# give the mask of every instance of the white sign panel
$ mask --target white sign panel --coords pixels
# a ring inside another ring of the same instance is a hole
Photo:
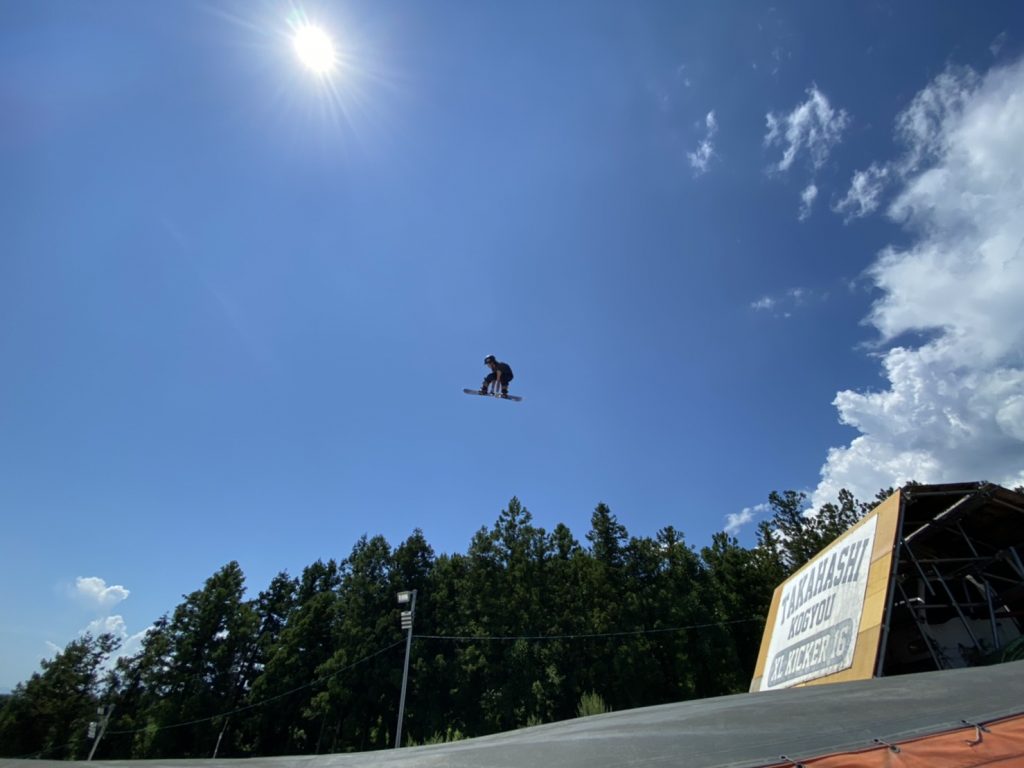
[[[862,612],[878,516],[872,516],[859,527],[821,552],[797,575],[783,585],[776,622],[769,645],[765,671],[760,690],[786,688],[802,682],[835,673],[851,666]]]

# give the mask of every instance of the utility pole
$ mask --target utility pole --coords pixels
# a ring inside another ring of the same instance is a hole
[[[106,707],[101,707],[96,711],[101,715],[100,728],[98,735],[95,733],[96,723],[90,723],[89,731],[89,735],[95,737],[86,761],[91,761],[96,750],[107,728],[111,716],[115,706],[111,704]]]
[[[408,674],[417,590],[398,592],[397,598],[399,605],[409,605],[408,610],[401,611],[401,628],[407,630],[407,636],[405,657],[396,735],[395,748],[401,747],[402,731]]]
[[[228,725],[230,719],[230,715],[224,718],[223,725],[219,733],[215,747],[213,752],[212,759],[216,759],[222,739]]]

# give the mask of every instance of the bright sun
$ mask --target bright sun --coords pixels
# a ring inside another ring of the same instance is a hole
[[[307,24],[296,29],[293,41],[295,52],[302,63],[310,70],[319,75],[326,75],[336,66],[336,55],[332,38],[320,27],[315,25]]]

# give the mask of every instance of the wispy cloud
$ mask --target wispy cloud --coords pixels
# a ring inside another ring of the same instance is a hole
[[[903,156],[895,162],[896,171],[903,177],[918,172],[926,165],[934,165],[949,153],[948,141],[952,138],[949,130],[954,122],[962,115],[968,103],[975,95],[980,84],[980,76],[968,67],[951,67],[939,75],[916,95],[906,109],[896,119],[896,135],[906,148]]]
[[[837,203],[833,207],[834,211],[843,215],[846,223],[869,214],[876,210],[880,202],[880,197],[886,183],[890,176],[890,170],[888,166],[883,166],[873,163],[867,170],[855,172],[847,194]]]
[[[686,89],[692,87],[692,81],[687,69],[687,64],[680,64],[676,70],[676,76]]]
[[[779,74],[783,60],[791,58],[791,52],[785,51],[779,47],[775,47],[771,53],[772,64],[771,73],[774,77]]]
[[[834,400],[841,421],[861,433],[852,442],[830,450],[813,497],[815,506],[835,497],[843,486],[868,499],[880,488],[908,481],[939,482],[986,479],[1011,485],[1024,483],[1024,317],[1019,289],[1024,283],[1024,158],[1020,148],[1024,130],[1024,61],[980,75],[968,69],[950,68],[918,93],[896,122],[897,134],[905,144],[905,153],[889,165],[897,189],[887,215],[905,225],[913,240],[885,248],[867,273],[881,296],[866,319],[879,333],[879,346],[892,345],[880,358],[889,387],[881,391],[840,391]],[[921,331],[932,331],[919,346],[895,345],[896,340]]]
[[[746,507],[738,513],[731,513],[726,515],[726,524],[723,529],[726,533],[735,534],[742,528],[755,520],[757,516],[761,514],[768,509],[768,505],[763,503],[750,507]]]
[[[990,52],[994,58],[999,56],[1007,40],[1007,32],[1003,31],[992,42],[989,47]]]
[[[788,171],[801,154],[807,155],[813,169],[817,170],[826,162],[833,147],[840,142],[842,134],[850,122],[846,110],[833,108],[825,94],[820,91],[815,84],[807,90],[807,99],[787,114],[769,112],[766,117],[768,131],[764,138],[764,144],[769,147],[778,145],[784,147],[782,157],[773,168],[780,172]]]
[[[818,194],[818,188],[815,183],[810,183],[801,194],[801,203],[798,215],[798,220],[803,221],[807,219],[811,214],[814,202]]]
[[[686,154],[691,166],[694,170],[695,175],[699,176],[707,172],[711,159],[715,155],[713,143],[713,139],[719,127],[713,110],[707,114],[705,121],[706,132],[705,137],[700,143],[695,151]]]
[[[812,290],[801,287],[793,287],[775,295],[765,295],[751,302],[750,306],[752,310],[768,312],[779,318],[789,318],[801,307],[813,302],[825,302],[829,297],[829,292]]]

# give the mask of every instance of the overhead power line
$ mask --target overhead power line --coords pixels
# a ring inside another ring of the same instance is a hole
[[[600,633],[590,633],[547,635],[467,635],[463,636],[449,635],[433,635],[417,634],[413,637],[417,639],[446,640],[460,642],[483,641],[516,641],[520,640],[539,641],[575,639],[593,639],[643,635],[648,634],[688,631],[713,627],[758,622],[764,622],[764,617],[755,617],[751,618],[713,622],[683,626]]]
[[[210,716],[182,722],[161,726],[155,730],[159,731],[188,726],[210,721],[220,718],[229,717],[244,711],[254,709],[279,699],[284,698],[301,690],[319,685],[402,644],[405,640],[400,640],[335,671],[289,690],[243,706],[225,712]],[[147,727],[117,731],[109,731],[107,735],[128,735],[145,731]]]

